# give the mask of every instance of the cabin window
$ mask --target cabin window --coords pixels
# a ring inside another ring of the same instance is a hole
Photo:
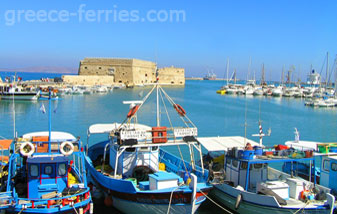
[[[237,168],[238,164],[238,161],[237,160],[233,160],[232,163],[233,167]]]
[[[241,162],[241,167],[239,167],[243,170],[246,170],[248,165],[247,162]]]
[[[35,177],[39,175],[39,171],[38,166],[39,165],[34,164],[30,165],[30,176]]]
[[[61,176],[65,175],[66,173],[66,164],[59,164],[58,167],[58,175]]]
[[[254,164],[254,169],[258,169],[262,168],[263,164]]]
[[[324,160],[323,165],[323,170],[328,171],[329,171],[329,167],[330,163],[329,165],[330,161],[328,160]]]
[[[148,152],[149,150],[149,148],[147,147],[140,147],[139,151],[142,152]]]
[[[336,163],[332,163],[331,166],[331,168],[333,171],[337,171],[337,164]]]
[[[129,152],[135,152],[135,148],[126,148],[126,150],[124,151]]]
[[[52,166],[45,166],[44,170],[44,174],[49,175],[53,174],[52,173]]]
[[[159,147],[157,146],[153,147],[152,146],[152,151],[157,151]]]

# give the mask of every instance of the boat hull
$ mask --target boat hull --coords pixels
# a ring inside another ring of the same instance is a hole
[[[221,185],[215,185],[215,186],[210,193],[209,196],[214,199],[222,205],[230,209],[236,213],[264,214],[268,213],[279,214],[294,213],[300,209],[302,213],[330,213],[330,209],[328,207],[314,208],[304,208],[304,209],[293,207],[295,208],[287,208],[271,206],[268,206],[260,204],[258,199],[254,200],[254,202],[250,202],[245,200],[245,196],[249,196],[235,189],[232,191],[227,191],[228,188],[225,188]],[[237,197],[241,193],[241,200],[239,204],[236,209]]]
[[[14,97],[15,100],[36,100],[38,99],[38,95],[35,93],[31,93],[27,94],[15,94]],[[13,95],[8,95],[2,94],[1,97],[2,100],[11,100],[13,99]]]
[[[22,209],[20,204],[19,206],[21,207],[17,207],[6,209],[6,214],[8,213],[12,214],[16,213],[20,213],[25,214],[23,213],[32,214],[56,213],[65,214],[69,214],[78,213],[89,214],[91,209],[92,211],[93,210],[93,206],[92,208],[89,206],[91,206],[90,201],[91,203],[91,198],[76,204],[73,205],[75,206],[70,206],[68,205],[61,208],[60,207],[54,208],[32,208]],[[76,209],[76,213],[75,211]]]
[[[168,213],[169,206],[167,205],[169,204],[151,204],[139,203],[120,199],[112,196],[113,206],[124,213],[137,214],[142,214],[140,213],[149,214],[164,214]],[[200,202],[195,204],[192,211],[192,205],[180,204],[174,204],[170,206],[170,211],[169,213],[186,214],[191,213],[195,213],[203,201]]]
[[[90,170],[91,177],[96,186],[103,190],[106,195],[111,198],[113,202],[113,206],[124,213],[134,213],[138,214],[143,213],[149,214],[166,213],[169,207],[170,199],[171,192],[165,193],[154,194],[136,193],[133,194],[115,191],[104,186],[99,182],[95,178],[94,171],[93,173],[90,165],[86,167]],[[191,197],[191,194],[175,191],[172,197],[170,208],[170,213],[185,214],[191,214],[195,213],[198,208],[207,198],[203,196],[199,197],[202,193],[197,193],[198,200],[195,203],[193,209],[190,201]],[[211,188],[203,189],[204,194],[208,194]]]

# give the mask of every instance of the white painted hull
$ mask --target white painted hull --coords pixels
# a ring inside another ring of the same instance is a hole
[[[254,214],[270,214],[268,213],[277,214],[294,213],[303,207],[289,207],[287,208],[274,206],[277,204],[274,200],[273,197],[261,195],[258,195],[254,193],[244,193],[232,187],[225,187],[221,185],[215,185],[213,189],[210,193],[209,196],[213,198],[217,201],[222,205],[236,212],[236,213],[240,213],[247,214],[245,213]],[[330,213],[330,210],[325,208],[320,209],[310,208],[303,208],[300,213]],[[242,195],[242,199],[237,209],[235,207],[237,196],[241,193]],[[268,205],[273,204],[274,201],[274,205]]]
[[[38,95],[23,95],[15,94],[14,99],[17,100],[36,100],[38,99]],[[1,95],[1,99],[4,100],[13,100],[13,96],[11,95]]]
[[[168,209],[168,205],[166,204],[145,204],[119,199],[112,196],[113,204],[113,206],[124,213],[131,214],[167,214]],[[202,203],[199,203],[194,206],[192,211],[192,205],[171,205],[169,214],[194,214],[201,204]]]

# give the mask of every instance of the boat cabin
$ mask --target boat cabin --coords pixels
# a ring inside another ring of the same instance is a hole
[[[247,161],[234,158],[229,157],[231,156],[226,156],[225,161],[225,167],[226,179],[231,181],[234,187],[240,185],[238,186],[244,187],[248,184],[248,189],[256,189],[257,185],[257,183],[261,183],[267,181],[268,169],[267,170],[268,166],[266,163],[259,163],[251,164],[249,168],[250,169],[248,169],[248,163]],[[249,179],[247,184],[247,180],[247,168],[249,172]]]
[[[68,185],[68,170],[69,166],[68,162],[68,158],[63,156],[57,157],[27,157],[27,165],[28,185],[27,183],[28,191],[28,198],[40,198],[44,195],[53,192],[62,192]]]
[[[117,174],[123,175],[123,177],[128,177],[132,176],[135,172],[135,167],[140,166],[149,168],[151,171],[155,172],[159,170],[159,146],[149,147],[145,146],[143,147],[132,147],[126,148],[124,152],[120,155],[118,159],[117,170]],[[118,144],[113,144],[110,148],[110,166],[114,167],[115,165],[118,148]]]
[[[320,175],[320,185],[327,187],[331,189],[336,192],[337,190],[337,183],[335,182],[337,177],[337,157],[335,156],[322,156],[321,166]]]

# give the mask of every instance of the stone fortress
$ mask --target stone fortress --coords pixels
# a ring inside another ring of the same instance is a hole
[[[65,83],[81,85],[103,85],[124,84],[127,86],[139,86],[152,84],[156,82],[158,78],[159,83],[165,85],[185,85],[185,72],[184,68],[168,67],[157,69],[156,63],[148,61],[136,59],[103,58],[86,58],[80,61],[78,76],[70,75],[63,76],[63,80]]]

